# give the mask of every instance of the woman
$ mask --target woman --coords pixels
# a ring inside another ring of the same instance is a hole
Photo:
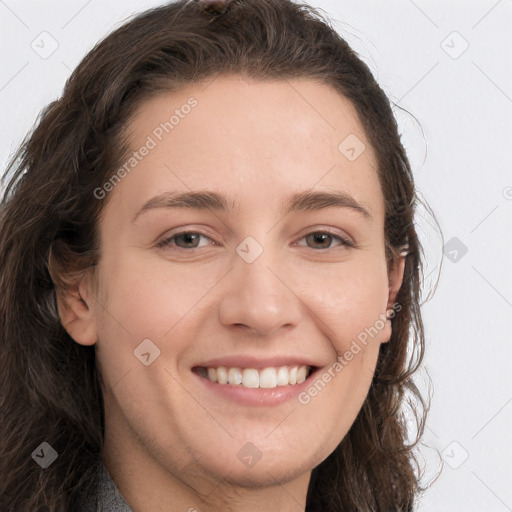
[[[414,226],[415,193],[412,173],[387,99],[366,66],[315,10],[286,0],[234,0],[230,4],[180,1],[141,14],[107,37],[89,53],[70,78],[60,99],[49,106],[10,166],[0,216],[2,352],[2,510],[106,510],[383,511],[412,510],[419,487],[403,412],[409,395],[422,400],[411,378],[422,360],[425,340],[419,307],[421,250]]]

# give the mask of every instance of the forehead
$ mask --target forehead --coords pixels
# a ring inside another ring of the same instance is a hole
[[[383,207],[377,172],[376,158],[352,104],[328,84],[307,79],[261,81],[233,75],[216,77],[208,82],[192,84],[178,91],[161,93],[141,103],[127,128],[132,151],[137,152],[145,146],[149,148],[120,185],[131,200],[139,203],[152,195],[167,190],[210,189],[231,192],[238,197],[237,206],[252,199],[261,200],[260,194],[267,197],[291,191],[342,189],[365,203],[370,203],[374,214],[382,213]]]

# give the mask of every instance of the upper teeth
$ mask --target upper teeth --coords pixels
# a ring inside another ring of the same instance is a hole
[[[221,384],[241,385],[248,388],[273,388],[279,386],[299,384],[305,381],[308,375],[310,368],[309,366],[284,366],[280,367],[270,367],[258,370],[251,368],[243,369],[235,367],[231,368],[222,367],[214,368],[210,367],[206,368],[200,368],[199,372],[213,382]]]

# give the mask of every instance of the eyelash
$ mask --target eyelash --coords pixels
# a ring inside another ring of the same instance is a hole
[[[342,236],[338,235],[327,229],[319,230],[312,231],[304,235],[300,240],[305,238],[310,235],[316,234],[329,235],[334,239],[338,239],[341,243],[338,245],[350,248],[353,248],[357,245],[351,240]],[[174,245],[172,242],[178,237],[189,234],[196,234],[213,241],[215,245],[219,245],[208,236],[198,231],[185,230],[173,234],[173,235],[157,243],[157,248],[163,248]],[[199,249],[199,247],[186,248],[175,246],[178,250],[191,251],[195,249]],[[312,248],[309,249],[322,251],[328,249],[332,249],[332,247],[316,249]]]

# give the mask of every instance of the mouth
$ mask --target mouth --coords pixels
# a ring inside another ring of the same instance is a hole
[[[254,368],[229,367],[225,366],[198,366],[193,368],[192,371],[207,380],[215,384],[253,389],[261,388],[266,389],[272,389],[278,387],[290,387],[302,384],[316,369],[316,367],[305,365],[286,365],[288,366],[268,367],[258,369]]]

